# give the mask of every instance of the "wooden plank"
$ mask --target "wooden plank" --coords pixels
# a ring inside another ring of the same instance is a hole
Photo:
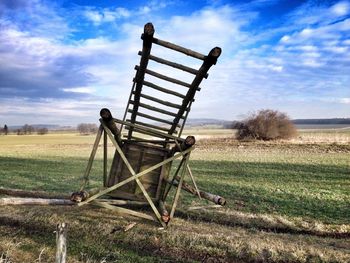
[[[150,54],[149,59],[162,64],[178,69],[192,74],[195,75],[199,74],[198,73],[198,70],[185,66],[184,65],[173,62],[151,55]],[[206,74],[205,73],[204,78],[207,78],[208,76],[208,74]],[[138,55],[142,55],[142,53],[143,52],[139,51]]]
[[[177,104],[167,101],[161,100],[152,96],[147,95],[145,94],[141,94],[141,97],[151,101],[153,101],[166,106],[179,109],[183,106],[178,104]]]
[[[153,23],[147,23],[144,27],[144,32],[142,36],[143,41],[143,45],[140,63],[140,67],[136,74],[136,83],[134,99],[135,103],[133,106],[133,112],[131,116],[132,123],[136,118],[136,114],[138,111],[140,96],[142,89],[145,72],[145,70],[147,67],[152,46],[152,41],[154,33],[154,28],[152,24]],[[133,132],[131,128],[128,133],[129,138],[130,138]]]
[[[138,125],[129,122],[125,122],[118,119],[112,119],[116,122],[122,124],[126,126],[130,126],[136,128],[137,128],[140,130],[152,132],[152,133],[157,135],[157,137],[161,137],[169,139],[177,140],[181,142],[185,141],[185,139],[171,135],[172,134],[166,134],[162,132],[148,128]]]
[[[151,128],[162,131],[168,132],[170,130],[164,127],[158,126],[152,124],[146,123],[139,121],[135,121],[134,123],[139,125]],[[132,120],[127,120],[125,121],[129,122]]]
[[[187,166],[189,157],[191,155],[187,154],[186,153],[186,157],[184,157],[185,159],[184,164],[179,183],[177,184],[179,185],[176,191],[174,199],[171,210],[170,215],[170,219],[172,219],[174,215],[177,205],[178,200],[180,195],[182,184],[186,173],[184,172],[186,171],[185,167]],[[190,147],[189,149],[191,149]]]
[[[99,193],[93,196],[92,196],[83,202],[79,203],[78,206],[81,206],[86,204],[99,197],[117,189],[126,184],[134,180],[136,179],[134,178],[139,178],[144,175],[152,171],[157,169],[165,164],[166,164],[176,159],[181,157],[182,155],[180,152],[172,157],[168,158],[165,160],[147,169],[143,170],[143,171],[128,178],[123,181],[116,184],[99,192]],[[116,148],[119,154],[119,150],[123,155],[125,157],[116,141],[115,140],[113,136],[113,135],[108,132],[108,135],[111,140]],[[190,152],[195,148],[193,147],[190,148],[183,152],[185,154]]]
[[[107,134],[104,130],[103,135],[103,153],[103,185],[106,186],[107,186],[107,180],[108,182],[107,175],[107,164],[108,160],[107,155],[107,145],[108,147],[107,142]]]
[[[180,80],[166,76],[162,74],[156,72],[148,69],[146,69],[145,73],[155,77],[172,83],[183,86],[189,88],[192,86],[190,84]],[[139,68],[139,66],[136,65],[135,68],[137,71]],[[199,86],[197,90],[200,91],[201,89]]]
[[[0,206],[15,205],[76,205],[76,203],[71,201],[72,200],[64,199],[52,199],[36,198],[32,198],[14,197],[10,197],[8,198],[0,198]]]
[[[153,38],[152,41],[154,43],[167,48],[177,51],[189,56],[202,60],[204,60],[206,56],[200,53],[187,48],[162,40],[161,39]]]
[[[173,124],[172,122],[162,119],[146,114],[139,112],[138,111],[137,116],[138,116],[149,119],[155,121],[171,125]],[[132,110],[128,110],[128,112],[132,113]],[[180,125],[177,125],[177,127],[180,127]]]
[[[126,214],[142,218],[154,221],[158,221],[155,218],[150,215],[132,210],[130,209],[120,207],[111,205],[111,204],[104,202],[102,202],[95,200],[92,203],[92,204],[105,208],[115,211],[118,213],[122,214]]]
[[[177,115],[175,113],[165,110],[159,108],[143,103],[139,103],[139,107],[140,107],[156,112],[166,115],[173,116],[171,117],[176,117]],[[134,104],[136,103],[132,100],[131,99],[130,104]]]
[[[93,147],[92,151],[89,158],[88,164],[87,166],[83,177],[84,181],[81,186],[80,191],[81,191],[84,189],[88,182],[88,179],[92,166],[94,160],[98,147],[102,134],[103,130],[102,125],[100,125],[96,137]]]
[[[173,91],[159,86],[150,82],[146,81],[143,82],[144,85],[154,89],[162,92],[168,94],[176,96],[182,98],[183,100],[186,96],[178,92]]]

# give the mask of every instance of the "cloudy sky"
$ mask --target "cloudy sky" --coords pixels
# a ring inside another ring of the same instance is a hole
[[[231,120],[239,119],[256,110],[269,108],[285,112],[292,118],[317,118],[350,117],[350,1],[296,1],[280,0],[225,1],[216,0],[208,1],[159,0],[151,1],[34,0],[0,0],[0,125],[31,124],[43,123],[48,124],[74,125],[81,122],[97,122],[100,108],[109,107],[116,117],[122,118],[131,87],[135,64],[140,63],[137,53],[141,48],[140,36],[145,23],[152,22],[156,29],[155,37],[176,43],[206,54],[215,46],[221,47],[223,52],[216,66],[211,69],[208,80],[204,81],[190,115],[191,118],[213,118]]]

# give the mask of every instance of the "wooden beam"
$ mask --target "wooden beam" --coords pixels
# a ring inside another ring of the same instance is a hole
[[[181,118],[182,118],[186,108],[187,108],[189,104],[193,99],[196,92],[196,88],[198,87],[212,65],[216,64],[217,60],[221,53],[221,48],[217,47],[214,47],[209,53],[199,70],[198,73],[194,79],[191,84],[191,88],[188,91],[185,98],[184,99],[182,104],[182,108],[178,111],[177,116],[174,120],[174,123],[178,123]],[[170,130],[169,133],[170,135],[176,129],[175,125],[173,125]]]
[[[199,74],[198,73],[198,70],[188,67],[184,65],[169,61],[170,60],[166,60],[150,54],[149,59],[159,63],[162,64],[178,69],[192,74],[195,75]],[[142,55],[142,52],[137,53],[140,55]],[[205,75],[205,79],[207,76],[209,75]]]
[[[162,119],[146,114],[139,112],[136,114],[141,117],[149,119],[155,121],[167,124],[172,125],[173,123],[167,120]],[[132,110],[128,110],[129,113],[132,113]],[[177,127],[180,127],[180,125],[177,125]],[[131,121],[130,122],[131,124]]]
[[[166,115],[174,117],[176,117],[176,114],[172,112],[158,108],[144,103],[139,103],[139,107],[140,107],[153,111]],[[136,103],[132,100],[131,99],[130,104],[134,104]]]
[[[189,88],[192,86],[190,84],[180,80],[178,80],[174,78],[169,77],[151,70],[147,69],[146,69],[145,73],[155,77],[172,83],[183,86]],[[136,65],[135,68],[137,71],[139,68],[139,66]],[[199,86],[197,90],[200,91],[201,88]]]
[[[0,206],[17,205],[76,205],[76,203],[71,201],[67,199],[54,199],[34,198],[29,198],[15,197],[12,197],[8,198],[0,198]]]
[[[153,23],[147,23],[144,27],[144,32],[142,36],[143,42],[143,46],[141,54],[140,67],[136,75],[136,82],[134,99],[135,103],[133,106],[133,112],[131,116],[132,123],[133,122],[134,122],[136,118],[138,110],[140,98],[140,96],[142,89],[144,79],[145,71],[147,67],[152,46],[152,41],[154,33],[154,28],[152,24]],[[131,128],[128,133],[130,139],[133,131]]]
[[[152,39],[153,43],[157,44],[164,47],[177,51],[189,56],[199,59],[203,60],[207,57],[206,56],[202,54],[197,52],[183,47],[166,41],[155,38]]]
[[[180,98],[184,99],[186,96],[178,92],[173,91],[159,86],[150,82],[146,81],[143,82],[144,85],[154,89],[162,92],[168,94],[176,96]]]
[[[141,97],[151,101],[153,101],[163,105],[166,106],[179,109],[181,108],[181,105],[177,104],[167,101],[161,100],[152,96],[147,95],[145,94],[141,94]]]
[[[168,132],[169,129],[165,128],[166,127],[157,126],[152,124],[146,123],[139,121],[135,121],[135,125],[136,124],[147,127],[162,131]],[[130,122],[130,120],[125,120],[128,122]]]

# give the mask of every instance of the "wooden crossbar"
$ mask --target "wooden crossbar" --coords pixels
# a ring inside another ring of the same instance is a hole
[[[144,85],[157,90],[162,92],[165,93],[179,97],[183,99],[186,97],[186,96],[178,92],[173,91],[159,86],[147,81],[143,81],[143,85]]]
[[[159,39],[155,38],[153,38],[152,42],[161,46],[177,51],[189,56],[199,59],[203,60],[207,57],[206,56],[202,54],[184,47]]]
[[[164,127],[158,126],[152,124],[146,123],[139,121],[135,121],[134,123],[136,124],[150,128],[151,128],[162,131],[168,132],[170,130]],[[127,119],[126,121],[129,122],[131,121]]]
[[[144,113],[138,112],[137,113],[136,115],[141,117],[149,119],[155,121],[171,125],[174,123],[163,119],[161,119]],[[130,113],[134,112],[133,111],[129,109],[128,112]],[[177,127],[181,127],[178,123],[177,126]]]
[[[176,84],[189,88],[192,86],[190,84],[180,80],[178,80],[174,78],[169,77],[151,70],[147,69],[146,68],[145,73],[163,80]],[[135,67],[135,70],[138,70],[140,68],[137,64]],[[202,88],[198,87],[197,89],[198,91]]]
[[[161,100],[152,96],[150,96],[145,94],[141,94],[141,97],[151,101],[156,102],[165,106],[171,107],[173,108],[180,109],[181,107],[181,105],[180,104],[176,104],[168,101]]]

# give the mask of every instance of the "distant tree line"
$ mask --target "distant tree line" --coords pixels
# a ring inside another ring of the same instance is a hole
[[[6,124],[5,124],[3,128],[0,128],[0,134],[8,135],[11,131],[12,132],[18,135],[29,135],[35,133],[36,133],[39,135],[43,135],[48,133],[48,129],[44,127],[40,128],[35,128],[34,126],[26,124],[19,128],[12,130],[10,130]]]
[[[92,123],[80,123],[77,127],[78,132],[82,135],[87,135],[97,133],[98,128],[96,124]]]

